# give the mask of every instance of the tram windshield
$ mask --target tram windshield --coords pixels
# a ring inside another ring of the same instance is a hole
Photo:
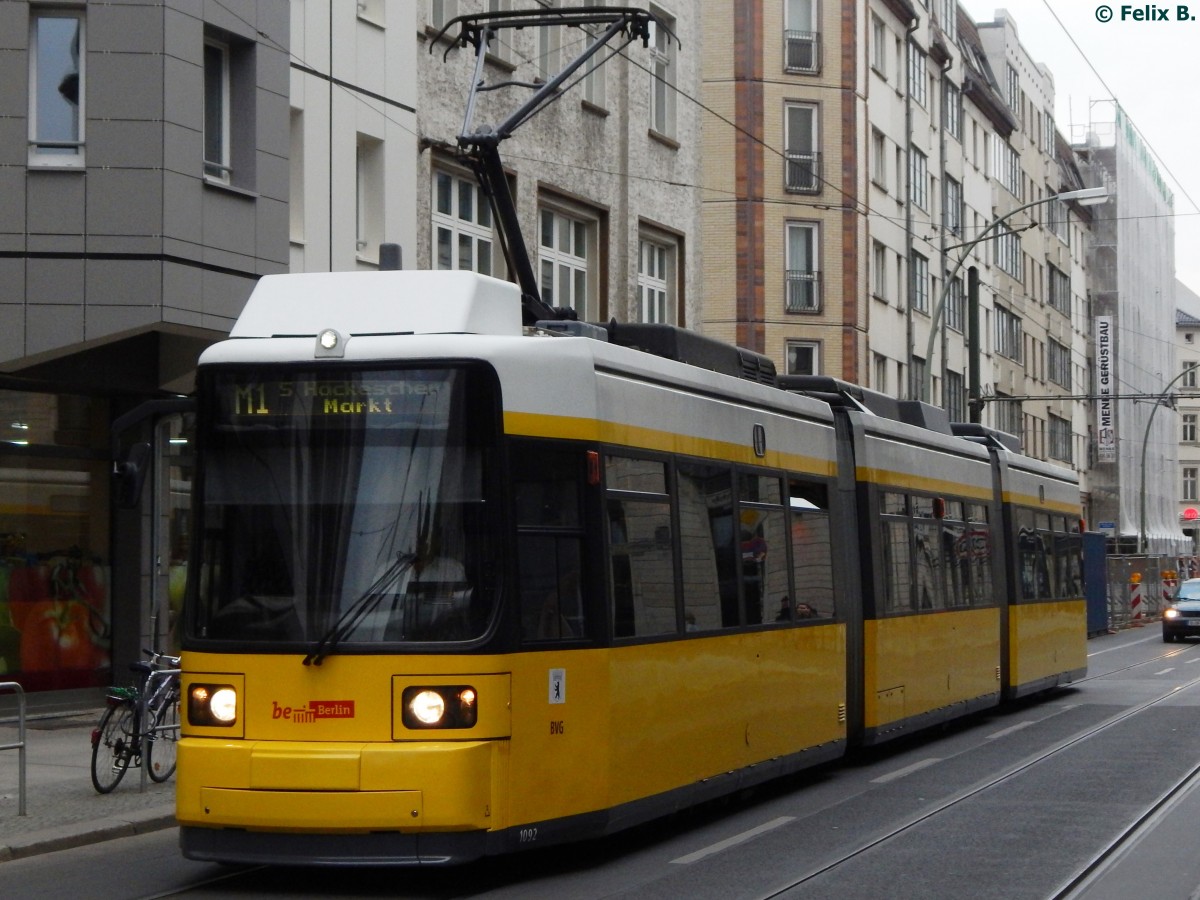
[[[478,367],[351,371],[239,368],[207,372],[199,437],[198,512],[201,553],[188,636],[191,641],[247,642],[315,653],[318,661],[330,652],[371,652],[397,642],[458,642],[479,638],[487,628],[495,605],[492,585],[480,576],[494,570],[485,493],[497,427],[493,381]]]

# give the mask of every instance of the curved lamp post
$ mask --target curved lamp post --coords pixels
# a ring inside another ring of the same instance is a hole
[[[1060,193],[1024,204],[995,219],[984,228],[977,237],[961,245],[962,251],[954,267],[945,279],[936,304],[932,312],[924,375],[922,387],[922,399],[932,403],[931,395],[934,348],[937,336],[941,333],[940,327],[943,310],[954,280],[973,248],[983,240],[996,236],[992,233],[1013,216],[1030,208],[1055,201],[1076,201],[1085,206],[1104,203],[1108,198],[1107,188],[1101,186]]]
[[[1170,389],[1179,381],[1187,375],[1196,373],[1195,368],[1185,368],[1171,380],[1157,397],[1149,415],[1142,442],[1140,462],[1141,467],[1140,480],[1140,496],[1138,548],[1139,553],[1147,553],[1146,518],[1146,457],[1148,441],[1151,427],[1155,414],[1169,394]]]

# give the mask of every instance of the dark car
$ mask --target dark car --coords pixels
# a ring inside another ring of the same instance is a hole
[[[1164,642],[1172,642],[1193,635],[1200,637],[1200,578],[1185,580],[1180,586],[1175,599],[1164,611],[1162,621]]]

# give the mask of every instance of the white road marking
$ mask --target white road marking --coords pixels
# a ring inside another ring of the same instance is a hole
[[[748,841],[762,834],[794,821],[796,817],[780,817],[749,830],[714,844],[690,854],[680,857],[671,861],[674,864],[688,864],[713,854]]]
[[[916,762],[909,766],[871,780],[872,784],[883,784],[901,778],[942,761],[942,758],[930,758]]]
[[[1171,667],[1162,670],[1153,674],[1156,676],[1164,675],[1174,671],[1175,667]]]
[[[1001,738],[1035,724],[1035,721],[1029,720],[1014,725],[986,736],[985,739],[990,740]]]

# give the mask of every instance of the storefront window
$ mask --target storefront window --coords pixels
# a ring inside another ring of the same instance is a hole
[[[103,685],[110,678],[111,609],[109,591],[109,465],[107,446],[108,409],[106,400],[73,395],[0,390],[0,680],[16,680],[27,690],[61,689]]]

